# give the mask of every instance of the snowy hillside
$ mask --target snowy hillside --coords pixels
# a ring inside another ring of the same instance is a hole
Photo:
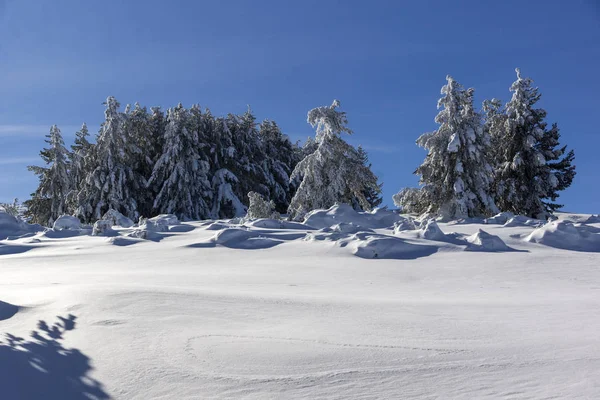
[[[241,398],[245,399],[554,398],[600,398],[600,217],[559,213],[559,220],[547,223],[505,213],[491,219],[450,222],[420,221],[385,210],[358,214],[345,205],[309,213],[304,224],[273,220],[180,222],[166,215],[125,228],[112,224],[131,225],[119,216],[90,228],[64,217],[56,221],[55,228],[43,231],[0,212],[0,399],[56,399],[107,398],[128,399]]]

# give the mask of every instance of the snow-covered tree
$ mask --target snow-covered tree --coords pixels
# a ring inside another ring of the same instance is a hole
[[[238,178],[232,171],[236,165],[236,149],[233,144],[233,136],[229,126],[233,117],[228,118],[229,122],[223,118],[214,118],[210,113],[206,113],[205,124],[209,125],[210,129],[208,130],[210,147],[211,173],[212,177],[211,184],[213,192],[213,198],[211,214],[212,218],[228,218],[245,215],[247,208],[243,203],[238,196],[236,188],[239,182]]]
[[[46,165],[45,167],[35,166],[29,166],[28,169],[36,174],[40,181],[37,190],[32,194],[32,198],[24,203],[28,209],[27,215],[32,222],[44,225],[49,225],[60,216],[68,211],[66,202],[68,194],[72,186],[69,177],[69,153],[64,144],[60,129],[53,124],[45,142],[50,145],[39,153]]]
[[[77,195],[85,179],[86,175],[90,170],[90,158],[92,153],[93,145],[88,141],[89,131],[86,123],[83,123],[80,130],[76,132],[74,144],[71,147],[71,152],[69,153],[70,161],[70,173],[69,173],[71,185],[69,195],[67,200],[69,212],[74,212],[77,206]]]
[[[338,100],[334,100],[333,105],[315,108],[309,111],[307,120],[316,130],[315,140],[317,147],[315,151],[307,156],[297,164],[290,178],[301,177],[301,182],[289,206],[289,213],[292,218],[298,218],[308,211],[319,208],[327,208],[339,202],[344,202],[350,204],[356,199],[363,209],[370,210],[370,205],[365,197],[364,193],[367,188],[378,189],[377,178],[368,167],[364,165],[357,150],[341,138],[341,133],[353,133],[347,126],[347,120],[345,112],[337,110],[340,104]]]
[[[511,86],[512,98],[506,105],[506,115],[504,123],[496,134],[501,145],[496,159],[496,202],[502,210],[538,218],[543,218],[559,206],[550,202],[557,197],[557,192],[570,185],[574,175],[574,169],[571,165],[574,156],[571,151],[561,162],[560,158],[564,155],[566,148],[555,149],[558,144],[558,129],[547,130],[547,124],[544,120],[547,114],[545,110],[535,106],[541,96],[531,79],[522,77],[517,67],[517,79]]]
[[[275,204],[272,200],[266,201],[259,193],[253,192],[249,192],[248,195],[249,201],[249,205],[246,217],[251,219],[260,218],[269,218],[273,217],[275,208]]]
[[[422,214],[427,212],[430,206],[431,201],[428,196],[427,188],[409,188],[402,188],[399,192],[393,195],[393,200],[395,205],[401,208],[403,213],[407,213]]]
[[[175,214],[181,219],[206,219],[210,214],[211,189],[208,174],[210,166],[208,162],[200,152],[202,145],[199,140],[198,127],[193,124],[188,111],[180,104],[175,108],[168,110],[168,121],[164,137],[165,143],[163,153],[157,161],[147,185],[151,186],[154,182],[163,182],[154,202],[154,208],[157,213],[164,213]]]
[[[490,193],[491,179],[493,171],[486,157],[490,144],[489,138],[483,128],[481,116],[473,107],[473,89],[465,89],[451,77],[447,76],[447,83],[441,90],[442,96],[438,102],[438,108],[442,108],[434,120],[440,125],[438,129],[430,133],[423,134],[417,141],[418,145],[426,149],[428,153],[423,164],[416,169],[415,173],[421,176],[420,182],[426,195],[421,197],[429,200],[428,212],[436,213],[446,218],[462,218],[488,215],[498,211]]]
[[[286,212],[290,201],[295,191],[295,186],[293,182],[290,182],[290,176],[297,162],[296,155],[297,151],[287,136],[282,133],[278,125],[273,121],[265,120],[260,124],[259,133],[263,163],[262,167],[266,178],[266,183],[269,189],[270,197],[274,202],[278,212],[282,213]]]
[[[87,176],[78,195],[78,205],[77,214],[86,221],[98,220],[110,209],[117,211],[134,220],[139,216],[137,206],[136,195],[145,184],[145,178],[137,173],[132,166],[133,155],[141,152],[125,130],[128,115],[118,111],[120,106],[115,98],[111,96],[106,99],[105,119],[99,132],[93,155],[93,168]]]
[[[368,187],[363,190],[364,197],[369,204],[370,208],[373,209],[377,207],[382,203],[383,199],[381,195],[382,189],[382,184],[378,184],[377,188]],[[357,148],[357,152],[361,163],[370,170],[372,166],[369,160],[368,154],[360,144]]]
[[[556,185],[552,182],[544,196],[543,201],[547,211],[553,213],[564,206],[555,202],[560,191],[564,190],[570,186],[576,174],[575,167],[573,163],[575,157],[573,149],[567,152],[567,146],[559,147],[560,134],[557,124],[553,124],[551,129],[545,131],[540,144],[540,149],[546,160],[546,164],[550,171],[556,178]]]

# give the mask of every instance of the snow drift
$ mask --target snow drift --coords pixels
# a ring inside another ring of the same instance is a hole
[[[600,252],[600,234],[598,230],[585,225],[577,225],[567,221],[552,221],[535,230],[525,238],[525,241],[537,243],[561,249],[588,252]]]
[[[42,226],[35,224],[29,224],[25,222],[20,220],[15,217],[4,211],[0,211],[0,240],[14,238],[25,235],[30,234],[41,231],[44,229]]]

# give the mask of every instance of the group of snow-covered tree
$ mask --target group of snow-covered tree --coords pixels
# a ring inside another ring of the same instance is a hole
[[[63,214],[75,215],[85,222],[94,222],[112,209],[132,219],[164,213],[175,214],[182,219],[226,218],[245,214],[249,203],[258,201],[260,195],[278,212],[298,217],[317,207],[328,207],[338,202],[347,202],[367,211],[381,203],[381,187],[371,170],[366,152],[361,148],[355,148],[344,141],[340,133],[350,133],[344,113],[337,110],[338,100],[329,107],[320,107],[308,112],[308,122],[317,128],[315,140],[309,139],[302,147],[291,142],[275,122],[266,120],[259,124],[250,110],[242,115],[231,114],[218,118],[197,106],[186,109],[180,104],[164,113],[158,106],[149,110],[137,104],[122,111],[115,97],[109,97],[105,103],[105,119],[94,141],[90,141],[87,125],[83,125],[70,149],[66,148],[59,128],[53,125],[45,143],[49,145],[39,153],[46,166],[29,167],[39,178],[39,186],[26,203],[28,215],[31,221],[47,225]]]
[[[133,219],[163,213],[175,214],[182,219],[224,218],[244,215],[251,204],[251,215],[286,213],[297,220],[311,210],[330,207],[336,203],[347,203],[358,209],[369,210],[381,203],[381,185],[372,171],[366,152],[347,143],[342,134],[351,134],[345,112],[339,110],[339,101],[308,111],[308,121],[317,131],[303,146],[292,143],[275,122],[266,120],[259,124],[250,110],[243,114],[217,117],[195,105],[187,109],[180,104],[164,113],[158,106],[149,110],[137,104],[122,111],[115,98],[109,97],[106,102],[105,119],[94,141],[90,141],[87,126],[83,125],[70,149],[66,148],[58,126],[52,127],[46,141],[50,145],[39,153],[46,165],[29,167],[40,179],[39,187],[26,203],[28,215],[33,222],[48,224],[63,214],[73,214],[86,223],[98,220],[111,209]],[[545,110],[535,107],[541,95],[531,79],[522,77],[517,68],[517,79],[510,88],[513,97],[506,105],[496,99],[484,101],[481,112],[474,106],[474,89],[466,89],[449,76],[438,103],[437,130],[418,137],[417,144],[427,150],[427,157],[415,172],[420,178],[420,188],[404,188],[392,198],[404,212],[436,214],[447,219],[487,216],[502,210],[542,219],[561,207],[556,201],[559,192],[570,186],[575,175],[574,152],[559,144],[560,134],[556,124],[547,127]]]
[[[414,173],[420,176],[420,188],[404,188],[394,196],[394,203],[406,212],[437,214],[448,219],[485,216],[504,211],[540,218],[544,218],[562,206],[555,203],[559,192],[570,186],[575,175],[574,152],[559,144],[560,133],[556,123],[549,127],[545,121],[546,111],[535,106],[541,95],[531,79],[522,77],[517,68],[517,79],[510,88],[513,97],[505,106],[497,99],[483,101],[483,111],[477,111],[474,106],[474,89],[466,89],[449,76],[441,91],[442,96],[438,103],[439,112],[434,121],[440,126],[434,131],[418,137],[417,144],[429,152],[423,163]]]

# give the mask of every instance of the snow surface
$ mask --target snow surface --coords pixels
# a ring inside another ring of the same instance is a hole
[[[243,221],[208,221],[171,224],[159,218],[168,229],[158,231],[141,227],[110,227],[112,237],[92,236],[89,229],[73,236],[43,233],[0,241],[0,399],[78,399],[82,398],[161,399],[390,399],[431,398],[487,399],[600,398],[600,245],[596,240],[600,226],[586,215],[568,214],[541,227],[519,224],[504,226],[501,220],[495,224],[427,222],[409,230],[394,229],[410,218],[385,211],[385,219],[376,219],[372,213],[357,213],[342,206],[310,214],[308,227],[269,220]],[[418,236],[425,232],[434,232],[435,241]]]

